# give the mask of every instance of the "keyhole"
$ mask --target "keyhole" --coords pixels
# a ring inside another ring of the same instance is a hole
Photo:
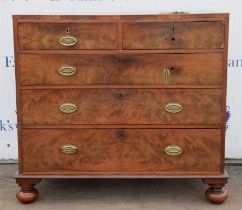
[[[173,25],[172,31],[173,31],[174,33],[175,29]]]
[[[120,130],[118,133],[119,140],[120,139],[124,139],[126,136],[123,130]]]
[[[171,40],[174,41],[175,41],[175,37],[172,37]]]
[[[123,94],[121,92],[119,95],[120,100],[121,99],[123,98]]]
[[[68,28],[66,28],[66,33],[70,33],[70,29]]]

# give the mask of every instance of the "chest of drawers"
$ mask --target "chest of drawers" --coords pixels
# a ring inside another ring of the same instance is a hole
[[[17,194],[17,198],[23,203],[33,202],[38,196],[38,192],[34,187],[41,179],[57,178],[198,178],[211,187],[205,193],[208,200],[214,203],[222,203],[227,197],[227,191],[223,188],[227,181],[228,176],[224,169],[224,158],[227,54],[228,42],[228,14],[165,14],[167,15],[131,16],[13,16],[16,66],[19,159],[19,170],[15,178],[21,189]]]

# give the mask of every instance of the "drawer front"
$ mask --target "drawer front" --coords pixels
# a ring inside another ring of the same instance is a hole
[[[18,23],[18,41],[19,49],[24,50],[38,50],[46,49],[44,50],[59,49],[117,49],[117,23],[53,23]]]
[[[19,60],[20,80],[22,85],[78,85],[117,84],[129,84],[160,85],[164,84],[169,85],[221,85],[223,80],[223,53],[207,53],[205,54],[156,54],[126,55],[122,54],[118,55],[64,55],[40,54],[36,55],[28,54],[22,54],[18,55]]]
[[[217,49],[224,48],[224,23],[220,21],[216,22],[191,22],[159,23],[123,23],[123,48],[126,49]]]
[[[222,118],[222,89],[101,89],[89,88],[91,89],[35,90],[21,90],[22,121],[24,125],[53,124],[175,124],[193,124],[220,125]]]
[[[68,129],[64,130],[58,129],[22,129],[23,165],[23,173],[43,173],[53,174],[61,172],[63,173],[108,174],[133,174],[137,173],[142,174],[199,174],[220,173],[222,145],[221,136],[221,131],[214,129],[122,129]]]

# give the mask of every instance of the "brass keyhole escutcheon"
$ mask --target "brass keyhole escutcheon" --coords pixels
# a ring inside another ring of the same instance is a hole
[[[163,69],[162,76],[162,80],[163,84],[168,85],[171,83],[171,70],[174,70],[174,67],[173,69],[166,67]]]

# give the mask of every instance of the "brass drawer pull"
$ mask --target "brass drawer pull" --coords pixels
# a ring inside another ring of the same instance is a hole
[[[66,154],[72,154],[76,153],[78,149],[77,146],[70,144],[65,144],[67,145],[63,145],[61,148],[61,151]]]
[[[75,112],[77,110],[77,106],[75,104],[71,103],[65,103],[61,105],[60,105],[59,109],[61,110],[59,111],[63,111],[62,112],[67,114]]]
[[[59,43],[64,46],[73,46],[77,43],[77,39],[75,37],[68,35],[66,35],[64,36],[59,39]]]
[[[170,156],[180,156],[178,155],[182,154],[183,151],[182,148],[176,145],[170,145],[165,148],[165,153]]]
[[[71,76],[75,74],[76,72],[76,68],[71,66],[64,66],[58,69],[59,74],[63,75],[64,76]]]
[[[173,114],[181,112],[183,110],[183,106],[181,104],[177,103],[169,103],[165,105],[165,110],[170,113],[174,113]]]
[[[163,84],[167,85],[170,84],[171,80],[171,72],[170,68],[164,68],[163,71],[162,76],[162,80]]]

